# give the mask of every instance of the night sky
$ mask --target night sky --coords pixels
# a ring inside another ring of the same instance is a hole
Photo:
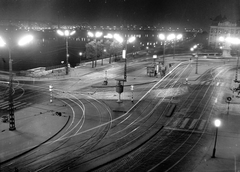
[[[39,20],[65,23],[71,24],[72,22],[77,23],[87,23],[91,25],[120,25],[124,24],[151,25],[159,25],[167,27],[189,27],[202,28],[208,30],[209,26],[211,22],[210,18],[214,18],[220,14],[227,17],[229,20],[234,22],[240,18],[240,0],[0,0],[0,19],[11,19],[34,20]]]

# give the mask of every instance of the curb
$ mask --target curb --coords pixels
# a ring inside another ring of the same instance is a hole
[[[154,81],[156,80],[153,81],[140,83],[132,84],[127,84],[123,86],[139,85],[143,85],[157,82],[159,81]],[[108,86],[102,85],[99,85],[95,86],[90,86],[93,88],[109,88],[116,87],[116,85]]]

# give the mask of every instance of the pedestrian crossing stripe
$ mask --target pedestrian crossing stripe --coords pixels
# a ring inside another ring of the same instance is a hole
[[[193,119],[193,120],[190,125],[189,128],[190,130],[194,129],[195,126],[198,120],[199,119]]]
[[[4,101],[6,102],[0,103],[0,107],[1,107],[9,103],[8,101]]]
[[[182,119],[184,118],[179,118],[173,119],[172,117],[172,119],[169,124],[171,124],[165,128],[177,129],[176,128],[183,129],[194,130],[192,129],[199,130],[203,130],[207,122],[207,120],[196,119],[186,118]]]
[[[198,130],[203,130],[204,126],[205,126],[206,120],[201,120],[201,122],[199,126],[198,125]]]
[[[14,106],[14,109],[17,109],[25,107],[31,105],[33,103],[24,103],[26,102],[22,103],[21,105],[19,104],[18,106]],[[9,110],[9,109],[10,108],[6,109]]]
[[[185,118],[180,127],[180,128],[184,128],[187,123],[188,123],[189,119],[190,118]]]
[[[33,103],[21,102],[15,102],[14,100],[13,105],[14,109],[19,109],[17,108],[27,106],[32,104]],[[9,102],[7,101],[2,102],[4,103],[0,103],[0,109],[5,110],[9,110]]]
[[[178,124],[180,122],[181,118],[177,118],[173,123],[172,127],[175,128]]]
[[[4,106],[0,106],[1,109],[5,109],[9,107],[9,102],[6,102],[8,103]],[[14,106],[20,104],[22,102],[14,102]]]

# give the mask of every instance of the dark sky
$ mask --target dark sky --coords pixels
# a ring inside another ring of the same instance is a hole
[[[207,29],[207,31],[210,23],[211,23],[210,18],[214,18],[220,14],[225,15],[231,21],[236,21],[240,16],[240,0],[0,0],[0,19],[12,19],[35,20],[46,20],[56,22],[60,21],[60,23],[67,22],[78,22],[76,23],[86,22],[92,25],[109,25],[132,24],[146,24],[155,25],[159,24],[164,26],[181,27],[193,27]]]

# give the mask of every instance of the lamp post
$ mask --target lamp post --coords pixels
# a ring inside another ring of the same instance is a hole
[[[216,126],[215,139],[214,146],[212,156],[212,158],[215,158],[216,147],[217,139],[218,131],[218,127],[220,127],[221,123],[222,122],[218,119],[217,118],[214,122],[215,128]]]
[[[170,41],[174,39],[175,39],[175,35],[174,34],[170,34],[166,36],[166,35],[161,33],[161,34],[158,35],[159,39],[163,41],[164,42],[163,45],[163,67],[165,62],[164,59],[165,61],[165,51],[166,41]]]
[[[225,54],[225,56],[229,56],[227,55],[231,53],[230,52],[229,46],[232,44],[239,45],[240,43],[240,39],[235,37],[231,37],[229,36],[225,38],[226,37],[220,36],[219,39],[220,42],[224,42],[225,44],[225,46],[221,48],[223,49],[223,54]],[[240,81],[236,80],[238,79],[238,73],[239,57],[239,50],[237,50],[237,56],[238,56],[236,69],[236,73],[234,82],[240,82]]]
[[[198,74],[198,50],[196,50],[196,58],[197,56],[196,63],[196,70],[195,74]],[[198,48],[198,44],[196,45],[195,45],[191,48],[189,49],[192,51],[193,51]]]
[[[79,67],[81,63],[82,52],[79,52],[80,59],[79,63]]]
[[[104,37],[104,38],[108,38],[112,39],[112,38],[116,40],[121,44],[123,43],[124,48],[122,52],[122,56],[125,62],[124,67],[124,80],[127,81],[127,45],[128,43],[132,43],[137,39],[134,37],[130,37],[126,40],[123,39],[122,36],[118,35],[120,34],[114,33],[116,34],[111,35],[113,34],[108,34],[105,36]]]
[[[176,41],[182,39],[182,34],[178,34],[177,36],[174,36],[174,46],[173,59],[175,58],[175,47]]]
[[[12,131],[16,130],[15,122],[14,109],[13,97],[12,92],[13,94],[12,89],[13,76],[12,71],[12,50],[11,52],[12,46],[10,42],[8,42],[8,45],[0,36],[0,47],[2,47],[6,46],[8,50],[9,62],[9,95],[9,130]],[[31,35],[24,35],[18,42],[18,46],[25,46],[25,45],[30,43],[33,39],[33,36]]]
[[[92,67],[96,66],[95,67],[98,65],[97,64],[97,60],[98,50],[98,46],[97,42],[98,38],[99,38],[104,34],[102,32],[98,31],[97,31],[94,33],[89,31],[88,33],[87,33],[89,37],[94,38],[95,38],[96,46],[96,53],[95,66],[94,63],[94,58],[92,61]],[[103,64],[103,60],[102,58],[102,62]]]
[[[128,43],[132,43],[137,39],[134,37],[130,37],[126,40],[124,40],[119,34],[115,34],[114,33],[113,38],[119,42],[119,43],[123,43],[124,44],[124,48],[122,52],[122,56],[125,61],[124,68],[124,79],[126,83],[127,80],[127,45]]]
[[[67,76],[69,72],[68,63],[69,56],[68,49],[68,41],[69,37],[73,35],[73,33],[74,35],[76,31],[74,29],[73,31],[67,30],[57,30],[57,32],[60,36],[64,36],[66,41],[66,74]]]

